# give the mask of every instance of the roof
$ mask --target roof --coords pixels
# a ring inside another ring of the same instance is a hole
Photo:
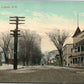
[[[79,27],[78,26],[73,36],[71,37],[75,37],[81,33],[81,31]]]
[[[63,47],[63,48],[67,46],[68,45],[73,45],[73,43],[69,44],[65,44]]]
[[[73,56],[71,55],[68,57],[71,58]]]
[[[57,50],[53,50],[48,53],[57,53],[59,51]]]

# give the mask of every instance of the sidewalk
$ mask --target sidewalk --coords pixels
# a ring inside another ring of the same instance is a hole
[[[0,71],[7,70],[13,70],[13,65],[11,64],[2,64],[2,66],[0,66]],[[23,68],[24,68],[24,66],[18,65],[17,67],[18,69]]]

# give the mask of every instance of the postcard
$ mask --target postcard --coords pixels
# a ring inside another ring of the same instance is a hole
[[[78,1],[43,1],[39,1],[31,0],[33,1],[27,0],[7,0],[9,1],[4,0],[0,0],[0,82],[3,83],[52,83],[84,83],[84,2]]]

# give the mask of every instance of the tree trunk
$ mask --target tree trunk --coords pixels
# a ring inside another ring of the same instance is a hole
[[[23,58],[23,66],[25,66],[25,58]]]
[[[32,53],[30,51],[29,63],[27,64],[32,65]]]
[[[26,64],[28,67],[28,57],[26,57]]]
[[[5,52],[4,53],[5,59],[5,63],[8,64],[8,59]]]
[[[63,66],[63,62],[62,51],[59,51],[60,59],[60,66]]]
[[[60,66],[64,67],[63,66],[63,59],[61,55],[60,57],[60,61],[61,59],[60,63],[61,61]]]

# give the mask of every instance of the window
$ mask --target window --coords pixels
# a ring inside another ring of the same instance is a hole
[[[76,52],[78,52],[78,48],[76,46],[75,51]]]
[[[73,65],[74,63],[74,57],[73,59]]]
[[[73,58],[73,64],[77,64],[77,58]]]
[[[80,52],[80,47],[78,47],[78,52]]]
[[[73,52],[73,47],[71,50],[72,54]]]
[[[83,62],[83,57],[81,57],[81,62]]]
[[[72,64],[72,61],[69,62]]]
[[[73,47],[77,46],[75,45],[77,44],[73,44]]]
[[[84,46],[81,46],[81,51],[84,51]]]
[[[79,64],[80,62],[80,58],[79,56],[77,61],[78,61]]]

